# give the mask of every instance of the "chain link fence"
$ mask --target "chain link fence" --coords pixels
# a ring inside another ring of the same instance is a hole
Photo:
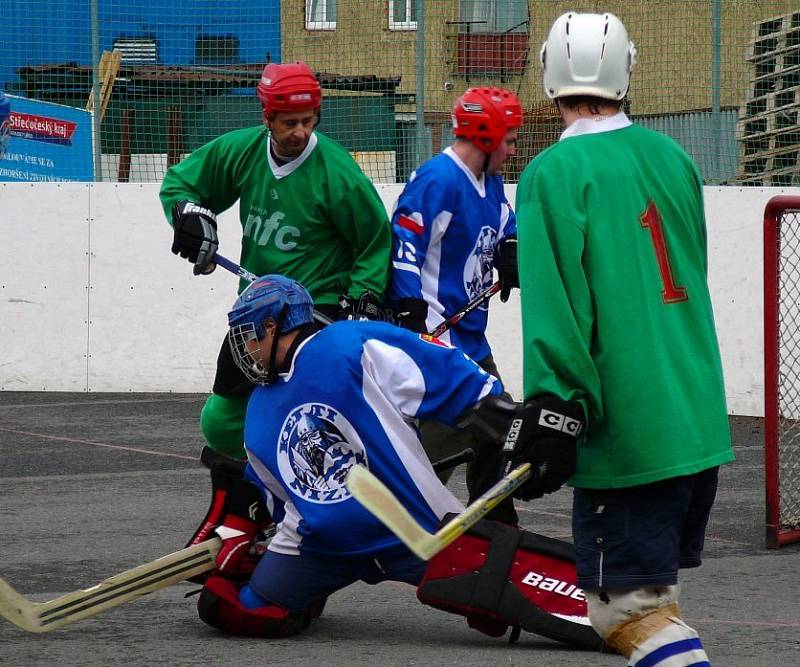
[[[506,178],[513,183],[532,156],[557,139],[561,129],[553,107],[543,96],[538,51],[555,17],[567,10],[615,13],[624,21],[640,53],[626,109],[635,120],[672,136],[694,157],[708,184],[789,185],[800,183],[800,15],[796,3],[773,0],[638,0],[566,3],[549,0],[281,0],[147,0],[7,0],[0,5],[5,47],[0,52],[0,87],[12,96],[12,137],[8,154],[0,163],[0,180],[160,181],[166,168],[200,145],[226,131],[261,123],[255,88],[264,63],[305,60],[319,76],[325,96],[320,129],[347,147],[375,183],[403,182],[416,165],[451,142],[449,112],[457,95],[471,85],[503,86],[519,93],[527,112],[517,157],[507,165]]]
[[[797,325],[800,320],[800,212],[793,210],[781,215],[779,227],[778,288],[777,292],[778,336],[777,351],[778,373],[778,426],[776,454],[778,463],[778,483],[780,503],[780,530],[800,530],[800,330]]]

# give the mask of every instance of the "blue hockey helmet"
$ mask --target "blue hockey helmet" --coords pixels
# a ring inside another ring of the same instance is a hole
[[[0,91],[0,158],[5,153],[10,136],[10,104],[8,99],[1,89]]]
[[[229,332],[229,344],[236,364],[249,380],[261,384],[268,384],[275,380],[275,351],[277,347],[277,336],[273,339],[270,359],[264,359],[260,349],[254,343],[263,339],[265,335],[265,323],[269,321],[276,323],[278,333],[284,333],[303,325],[313,322],[313,301],[308,291],[298,282],[279,274],[268,274],[256,280],[241,294],[228,314]]]

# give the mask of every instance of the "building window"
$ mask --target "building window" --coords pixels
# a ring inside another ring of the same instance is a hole
[[[306,0],[306,29],[311,30],[335,30],[337,17],[337,4],[336,0]]]
[[[528,7],[527,0],[460,0],[457,42],[456,74],[468,76],[472,74],[483,75],[522,75],[527,67],[528,51]]]
[[[195,39],[195,64],[231,64],[239,62],[240,44],[239,38],[235,36],[222,36],[200,35]]]
[[[417,10],[417,4],[416,0],[389,0],[389,30],[417,30],[416,14]]]
[[[495,34],[527,32],[528,7],[527,0],[459,0],[461,32],[476,33],[491,33]]]
[[[156,64],[158,60],[158,45],[156,39],[152,37],[118,37],[113,42],[113,50],[118,50],[121,54],[121,64],[126,65],[143,65]]]

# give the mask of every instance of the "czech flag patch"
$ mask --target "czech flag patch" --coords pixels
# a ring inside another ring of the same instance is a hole
[[[401,213],[396,220],[396,224],[400,227],[409,231],[417,235],[423,234],[424,228],[422,222],[410,216]]]
[[[429,334],[420,334],[420,339],[429,343],[443,347],[452,347],[446,343],[447,342],[442,341],[438,338],[434,337]]]

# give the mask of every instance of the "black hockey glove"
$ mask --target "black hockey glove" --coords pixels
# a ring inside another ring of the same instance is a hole
[[[339,300],[339,320],[376,320],[380,319],[380,310],[378,301],[370,291],[366,291],[356,300],[346,295],[342,295]]]
[[[427,333],[426,320],[428,308],[425,300],[414,298],[405,298],[397,301],[395,305],[395,315],[396,323],[401,327],[417,333]]]
[[[532,465],[532,475],[514,495],[520,499],[529,500],[557,490],[575,473],[577,457],[577,444],[585,425],[585,417],[581,403],[564,401],[551,395],[545,395],[527,402],[513,421],[507,435],[504,451],[509,459],[511,469],[528,462]]]
[[[522,410],[522,405],[512,400],[506,395],[490,395],[485,397],[459,415],[456,419],[456,423],[459,429],[467,429],[481,440],[487,440],[501,446],[506,440],[507,433],[512,422]]]
[[[497,248],[497,261],[496,266],[501,284],[500,298],[503,303],[507,302],[512,288],[519,288],[518,262],[517,251],[517,239],[514,237],[510,237],[503,240]]]
[[[193,273],[197,275],[210,273],[215,269],[214,258],[218,248],[217,223],[215,214],[209,209],[197,204],[184,200],[178,202],[174,205],[172,215],[173,219],[174,235],[171,251],[194,263]]]

